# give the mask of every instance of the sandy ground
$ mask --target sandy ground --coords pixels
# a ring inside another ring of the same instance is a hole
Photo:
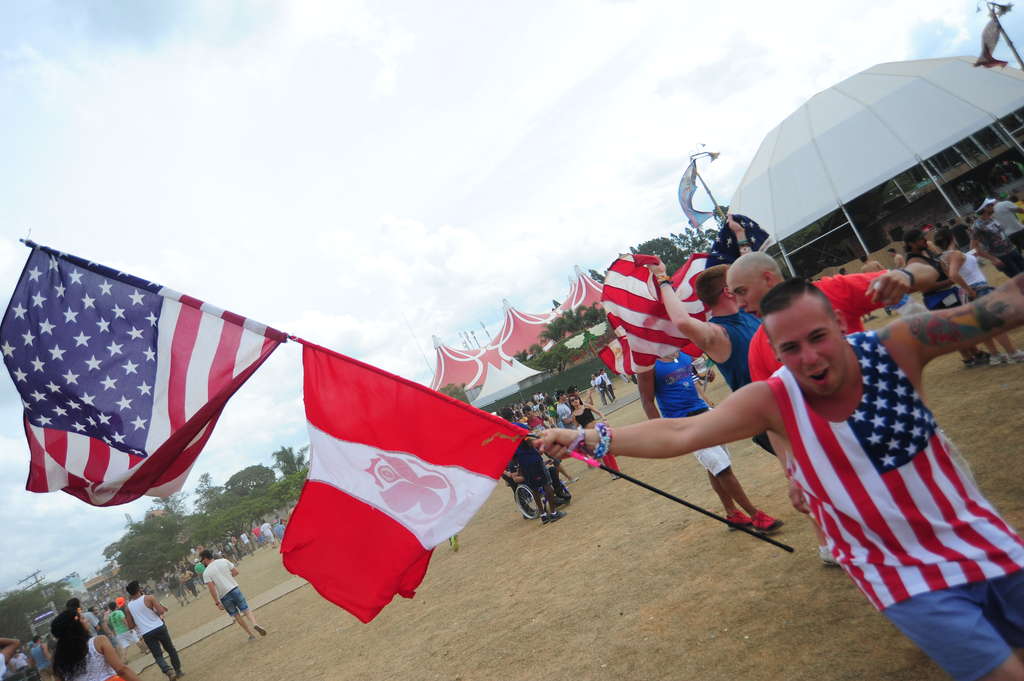
[[[707,680],[864,680],[920,681],[947,678],[873,609],[842,571],[821,565],[810,524],[787,503],[785,481],[774,458],[746,442],[730,445],[736,472],[754,503],[787,523],[777,538],[797,548],[791,555],[601,472],[589,470],[571,488],[575,497],[565,520],[548,526],[520,519],[508,489],[501,485],[461,536],[459,553],[440,546],[415,600],[396,599],[373,623],[365,626],[306,586],[256,611],[271,634],[250,645],[237,627],[229,627],[181,653],[189,679],[358,679],[362,681],[407,679],[560,681],[566,679]],[[985,493],[1016,527],[1024,526],[1018,459],[1021,453],[1019,421],[1024,405],[1024,365],[963,370],[957,357],[948,356],[930,365],[926,374],[930,403],[941,425],[961,447]],[[698,462],[686,457],[656,462],[623,459],[624,471],[716,511],[719,505]],[[242,589],[250,596],[288,577],[274,551],[264,549],[240,564]],[[208,597],[168,614],[171,633],[182,633],[218,615]],[[613,414],[612,425],[634,422],[642,417],[638,402]],[[719,381],[708,395],[719,402],[728,390]],[[150,681],[163,678],[153,666],[142,675]],[[579,472],[583,465],[571,460],[566,467]],[[1024,330],[1013,336],[1024,347]]]

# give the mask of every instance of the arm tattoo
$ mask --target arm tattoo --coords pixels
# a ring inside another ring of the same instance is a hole
[[[966,307],[912,317],[906,321],[911,334],[921,345],[932,346],[961,343],[973,339],[1005,326],[1012,311],[1010,306],[1002,301],[981,299]]]

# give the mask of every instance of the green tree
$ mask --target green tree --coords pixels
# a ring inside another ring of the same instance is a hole
[[[109,560],[116,561],[121,567],[126,582],[134,579],[143,580],[158,580],[189,553],[187,526],[186,516],[172,513],[166,513],[161,515],[149,514],[143,521],[131,524],[126,532],[121,538],[104,549],[104,556]]]
[[[593,269],[589,269],[588,273],[589,277],[599,283],[603,284],[605,280],[605,275]]]
[[[667,237],[659,237],[630,248],[631,253],[635,254],[639,253],[658,256],[666,266],[667,272],[671,275],[685,262],[689,254],[680,249],[674,241]]]
[[[705,253],[709,252],[717,236],[717,231],[713,229],[696,228],[698,229],[688,229],[681,233],[674,233],[670,234],[670,238],[680,250],[684,252],[688,258],[689,254],[698,253]]]
[[[465,389],[465,384],[449,384],[441,387],[438,391],[453,398],[464,402],[469,403],[470,401]]]
[[[275,482],[275,476],[272,469],[261,464],[255,464],[235,473],[225,482],[224,489],[226,494],[241,496],[247,496]]]
[[[558,343],[565,336],[567,332],[565,317],[566,316],[562,315],[555,318],[550,322],[546,326],[540,333],[540,339],[545,341]]]
[[[203,473],[199,478],[197,482],[197,486],[194,492],[194,508],[197,513],[204,513],[212,510],[216,505],[217,500],[223,495],[223,487],[213,485],[211,477],[209,473]]]
[[[571,350],[562,343],[557,343],[551,348],[534,359],[531,363],[532,367],[540,370],[557,373],[563,371],[571,356]]]
[[[272,468],[277,469],[283,477],[302,471],[307,471],[309,465],[305,455],[308,450],[308,445],[295,452],[292,447],[282,447],[271,454],[274,460]]]
[[[63,609],[63,605],[72,595],[65,585],[59,582],[44,582],[28,589],[12,591],[0,596],[0,631],[4,631],[4,636],[14,636],[23,641],[29,641],[31,637],[30,618],[50,609],[52,603],[57,610]]]

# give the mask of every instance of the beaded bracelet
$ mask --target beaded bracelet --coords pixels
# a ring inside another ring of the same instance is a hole
[[[599,436],[599,440],[594,452],[594,458],[601,459],[609,452],[611,441],[611,431],[607,424],[603,422],[596,422],[595,428]]]

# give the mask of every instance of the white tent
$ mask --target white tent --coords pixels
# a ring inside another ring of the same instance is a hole
[[[867,191],[993,123],[1010,142],[1010,135],[997,121],[1024,106],[1024,73],[1014,68],[990,69],[973,67],[974,56],[878,64],[813,96],[764,138],[730,203],[730,211],[755,218],[777,241],[786,238]],[[1024,153],[1018,141],[1012,141]]]
[[[514,393],[518,390],[518,382],[542,372],[529,368],[513,358],[509,363],[501,362],[497,365],[489,365],[485,382],[479,393],[473,401],[474,406],[488,404]]]

